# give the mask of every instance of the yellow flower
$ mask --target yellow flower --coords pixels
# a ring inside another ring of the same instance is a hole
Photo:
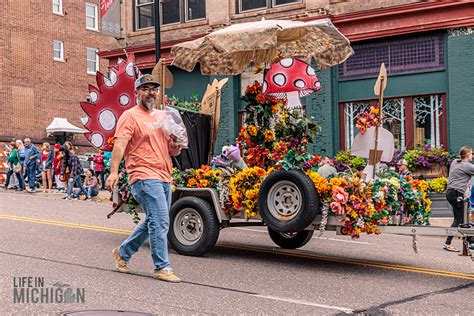
[[[370,109],[370,112],[377,115],[378,113],[379,115],[379,109],[375,107],[372,106]]]
[[[257,130],[255,126],[251,125],[250,124],[247,128],[248,133],[252,136],[256,136],[257,134]]]
[[[266,130],[264,133],[265,142],[269,142],[273,141],[275,137],[275,133],[271,130]]]
[[[347,183],[344,179],[340,178],[332,178],[330,181],[331,185],[340,187],[342,186],[346,186],[347,184]]]
[[[274,114],[278,113],[279,109],[280,111],[280,106],[281,106],[279,103],[272,106],[272,113]]]
[[[254,199],[256,197],[257,193],[257,191],[255,190],[249,190],[247,191],[246,191],[245,195],[247,199]]]
[[[208,180],[201,180],[199,181],[202,187],[209,187],[210,183]]]

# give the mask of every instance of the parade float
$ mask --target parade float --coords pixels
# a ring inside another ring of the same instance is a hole
[[[200,167],[184,168],[177,163],[173,171],[173,200],[170,213],[169,243],[180,254],[197,256],[207,253],[216,243],[221,229],[234,226],[267,226],[270,237],[279,247],[295,249],[304,246],[318,229],[320,235],[329,230],[356,238],[362,233],[372,234],[391,233],[410,235],[458,235],[457,229],[429,227],[430,207],[431,201],[427,198],[431,188],[427,181],[407,178],[400,179],[396,173],[379,168],[381,161],[390,162],[394,155],[393,135],[382,127],[383,92],[387,84],[387,75],[383,65],[373,92],[379,96],[379,107],[374,107],[359,117],[357,126],[360,132],[354,140],[352,153],[340,153],[338,173],[327,180],[316,172],[320,166],[320,157],[308,152],[308,143],[317,142],[318,127],[312,118],[306,118],[300,99],[324,88],[310,62],[315,61],[318,69],[334,66],[343,62],[353,54],[349,41],[326,19],[310,22],[281,21],[273,20],[237,24],[209,34],[202,38],[176,45],[171,49],[174,57],[172,65],[191,72],[198,62],[203,75],[238,75],[251,66],[264,69],[262,79],[247,87],[242,99],[245,103],[244,125],[234,143],[223,147],[220,155],[209,157]],[[110,150],[113,145],[113,133],[117,119],[124,110],[134,105],[133,80],[139,73],[129,55],[128,61],[121,61],[111,69],[108,76],[98,76],[98,88],[90,87],[91,102],[81,104],[88,116],[83,121],[90,134],[85,135],[95,147]],[[212,153],[218,132],[220,94],[226,80],[216,81],[209,85],[199,108],[209,120],[209,146],[207,152]],[[139,207],[130,192],[125,166],[122,162],[119,174],[119,186],[114,205],[114,211],[124,210],[133,215],[135,222],[140,220]],[[165,94],[165,88],[169,87],[166,66],[161,61],[153,71],[162,85],[161,109],[173,106]],[[115,101],[101,103],[100,98],[107,94]],[[188,136],[192,138],[192,130],[187,127]],[[358,167],[349,166],[345,161],[350,161]],[[122,81],[128,85],[118,88]]]

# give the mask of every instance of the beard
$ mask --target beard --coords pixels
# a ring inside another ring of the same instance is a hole
[[[156,98],[151,96],[146,96],[146,95],[141,98],[140,103],[143,107],[149,110],[156,109],[157,107],[156,102]]]

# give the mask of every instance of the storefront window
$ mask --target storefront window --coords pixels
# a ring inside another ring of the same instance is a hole
[[[442,110],[442,97],[439,95],[418,97],[414,98],[415,128],[415,147],[421,146],[426,144],[438,147],[441,143],[440,139],[441,129],[440,119],[443,113]]]
[[[427,96],[420,96],[388,99],[384,100],[384,104],[382,113],[384,117],[383,127],[392,133],[394,137],[395,150],[403,150],[415,148],[419,146],[428,145],[438,147],[442,145],[446,147],[444,134],[446,130],[445,125],[443,107],[443,95],[429,95]],[[347,102],[342,104],[344,115],[344,120],[341,125],[345,150],[350,149],[353,141],[358,132],[356,125],[359,113],[369,110],[370,106],[377,106],[378,100],[371,100],[369,101]]]
[[[382,112],[385,119],[383,123],[383,127],[392,133],[394,137],[395,149],[398,150],[406,150],[406,144],[405,113],[405,98],[400,98],[398,99],[392,99],[384,100],[384,106]]]
[[[356,125],[359,113],[362,113],[370,108],[370,104],[367,100],[367,102],[353,102],[345,103],[344,110],[344,121],[345,139],[346,149],[350,149],[355,137],[358,132]]]

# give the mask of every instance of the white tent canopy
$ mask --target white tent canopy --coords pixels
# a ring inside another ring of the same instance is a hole
[[[88,132],[87,130],[77,127],[69,122],[66,118],[61,118],[55,117],[48,127],[46,129],[47,135],[49,135],[55,133],[65,133],[82,134]]]

